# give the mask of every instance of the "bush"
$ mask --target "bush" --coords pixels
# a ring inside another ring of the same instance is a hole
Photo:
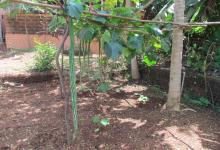
[[[49,71],[53,69],[54,68],[53,61],[55,59],[55,55],[56,49],[54,45],[49,43],[44,43],[36,42],[35,48],[36,52],[35,56],[34,57],[34,61],[33,70],[40,72]]]

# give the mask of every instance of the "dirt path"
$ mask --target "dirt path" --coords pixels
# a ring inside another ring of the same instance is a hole
[[[205,149],[220,150],[220,115],[205,109],[196,109],[196,112],[188,111],[184,111],[180,113],[170,113],[160,112],[163,103],[165,99],[159,93],[146,86],[136,85],[135,84],[129,85],[127,83],[115,81],[113,83],[113,89],[107,93],[99,93],[93,90],[90,92],[79,93],[78,98],[78,105],[80,133],[79,138],[76,144],[70,147],[66,147],[64,119],[64,100],[60,99],[57,81],[22,85],[18,84],[11,86],[5,86],[0,93],[0,149],[37,149],[58,150],[62,149],[83,150],[95,150],[99,149],[108,150],[161,150],[166,149],[177,150],[201,150]],[[102,128],[100,132],[96,133],[93,131],[98,127],[91,122],[91,118],[96,115],[110,119],[110,124],[107,128]],[[144,106],[137,104],[137,97],[134,93],[142,94],[149,97],[150,101]],[[117,85],[124,85],[118,94]],[[95,83],[90,84],[95,87]]]
[[[28,68],[29,70],[33,61],[34,52],[29,50],[12,50],[8,52],[1,52],[0,55],[0,74],[15,74],[27,72]]]

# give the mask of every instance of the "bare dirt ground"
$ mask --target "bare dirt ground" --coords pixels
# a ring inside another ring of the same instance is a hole
[[[58,80],[30,83],[0,82],[0,150],[24,150],[28,149],[39,150],[63,150],[67,149],[74,150],[168,150],[203,150],[207,149],[216,150],[220,150],[220,115],[208,109],[202,108],[193,108],[194,110],[183,108],[181,112],[177,113],[160,112],[166,98],[163,93],[156,88],[146,85],[130,83],[123,81],[112,81],[111,90],[106,93],[101,93],[96,91],[97,87],[97,82],[85,82],[85,85],[92,89],[88,92],[78,92],[79,133],[78,138],[73,145],[67,147],[64,114],[64,100],[59,96]],[[9,53],[0,56],[0,71],[6,70],[6,72],[16,72],[16,67],[19,72],[25,71],[26,62],[31,62],[32,52],[19,53]],[[110,121],[110,125],[102,128],[100,132],[93,132],[98,127],[90,121],[96,114],[103,118],[108,118]],[[138,93],[146,96],[150,98],[146,105],[140,105],[137,100],[139,98]],[[72,120],[72,114],[68,117]],[[37,81],[44,81],[42,79]]]
[[[30,68],[32,63],[34,54],[33,50],[9,50],[11,51],[1,52],[0,53],[0,75],[3,74],[15,74],[27,72]]]
[[[79,125],[80,129],[78,139],[76,143],[70,147],[66,146],[66,141],[64,119],[64,100],[60,98],[57,81],[38,83],[20,85],[22,84],[5,85],[0,94],[0,150],[19,149],[56,149],[91,150],[95,149],[112,150],[118,150],[122,149],[127,150],[150,150],[154,149],[159,150],[163,149],[198,150],[209,149],[216,150],[220,150],[220,118],[218,114],[207,109],[195,108],[196,112],[184,110],[179,113],[169,113],[160,111],[165,99],[158,91],[146,86],[131,84],[126,83],[128,82],[114,81],[112,84],[112,89],[106,93],[100,93],[95,91],[79,93],[78,100]],[[96,115],[110,119],[110,125],[102,129],[100,132],[96,133],[93,131],[98,127],[91,122],[91,118]],[[151,100],[145,105],[138,105],[137,96],[133,93],[138,93],[148,96]],[[120,84],[122,87],[119,93],[115,90]],[[96,87],[95,83],[90,83],[91,86]]]

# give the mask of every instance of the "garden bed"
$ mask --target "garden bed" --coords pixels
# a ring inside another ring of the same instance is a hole
[[[83,82],[87,87],[92,88],[87,92],[79,92],[78,97],[79,129],[79,136],[75,143],[71,146],[67,146],[66,139],[64,113],[64,100],[59,96],[58,80],[51,80],[53,81],[31,84],[27,84],[3,85],[0,94],[1,99],[0,104],[1,108],[0,113],[0,149],[43,149],[52,150],[57,149],[92,150],[103,149],[107,150],[118,149],[131,150],[135,149],[140,150],[154,149],[158,150],[165,149],[206,149],[219,150],[220,144],[220,119],[218,114],[207,109],[193,108],[194,110],[185,108],[179,113],[173,113],[161,112],[161,108],[166,99],[162,92],[157,90],[153,87],[137,84],[129,83],[125,81],[113,81],[111,85],[111,90],[106,93],[101,93],[96,91],[97,86],[95,82]],[[97,115],[109,119],[110,125],[106,127],[102,127],[99,132],[95,132],[97,126],[91,122],[92,117]],[[137,102],[138,94],[146,96],[150,99],[146,105],[141,105]],[[70,115],[70,119],[73,117]]]

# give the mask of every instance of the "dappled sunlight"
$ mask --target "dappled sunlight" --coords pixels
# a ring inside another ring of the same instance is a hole
[[[157,134],[162,137],[163,137],[163,141],[162,142],[171,146],[173,150],[174,149],[196,149],[200,150],[201,149],[205,149],[205,147],[203,147],[202,141],[200,137],[200,133],[202,133],[202,131],[199,131],[199,129],[198,125],[194,124],[195,125],[191,125],[188,127],[184,127],[172,126],[166,127],[163,129],[159,131],[156,131],[155,134]]]
[[[1,73],[2,74],[9,74],[25,72],[29,69],[29,67],[28,65],[32,63],[33,55],[34,57],[34,52],[29,50],[24,51],[20,50],[16,50],[14,51],[9,51],[5,54],[4,55],[0,55]]]
[[[50,106],[49,108],[58,108],[63,107],[63,103],[59,102],[61,103],[56,103]]]
[[[123,87],[123,91],[127,93],[128,92],[129,93],[130,92],[134,92],[134,88],[135,90],[135,92],[142,92],[148,90],[148,87],[147,86],[137,85],[128,85]]]
[[[57,88],[48,92],[48,94],[52,95],[52,94],[56,96],[60,94],[60,88],[58,86]]]
[[[133,127],[131,128],[136,129],[140,127],[143,126],[147,123],[147,120],[136,119],[130,118],[124,118],[126,119],[121,118],[117,118],[121,124],[125,123],[129,123],[133,125]]]
[[[80,107],[84,107],[90,105],[92,105],[91,99],[89,102],[89,98],[83,98],[84,101],[79,103],[78,106]]]
[[[137,100],[133,99],[127,99],[125,100],[121,100],[118,105],[118,106],[113,108],[113,111],[120,111],[127,110],[129,108],[133,108],[137,107],[136,103],[137,105]]]

